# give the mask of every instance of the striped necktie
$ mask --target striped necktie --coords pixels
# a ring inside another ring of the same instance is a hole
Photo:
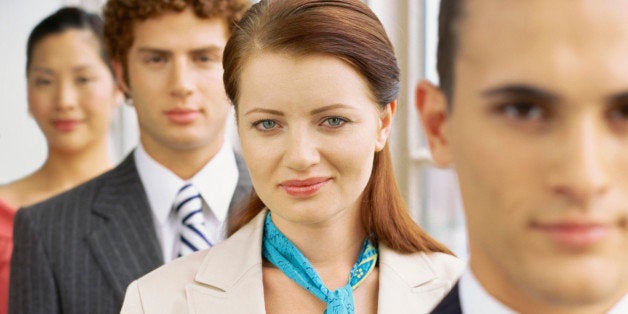
[[[174,208],[180,223],[180,247],[178,256],[183,256],[196,251],[209,248],[213,245],[209,239],[207,228],[203,217],[202,210],[203,201],[199,191],[190,183],[186,183],[179,191],[175,199]]]

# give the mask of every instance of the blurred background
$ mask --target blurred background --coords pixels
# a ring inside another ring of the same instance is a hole
[[[431,165],[429,150],[424,139],[414,104],[414,87],[422,77],[438,83],[435,65],[437,37],[438,0],[365,0],[382,21],[395,47],[402,72],[402,87],[391,140],[396,175],[402,192],[416,221],[433,236],[448,246],[461,258],[467,259],[466,238],[462,208],[455,175],[451,169],[437,169]],[[37,169],[45,161],[46,143],[34,120],[29,116],[27,106],[25,66],[26,58],[26,43],[29,32],[40,20],[60,7],[69,5],[80,6],[93,12],[99,12],[105,0],[1,0],[0,8],[0,83],[0,185],[24,176]],[[120,161],[138,142],[138,134],[133,107],[124,105],[118,110],[112,126],[110,150],[115,162]],[[230,137],[237,142],[235,129],[231,120]]]

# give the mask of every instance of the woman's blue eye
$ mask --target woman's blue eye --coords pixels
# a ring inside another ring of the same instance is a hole
[[[271,129],[277,124],[273,121],[269,120],[265,120],[264,122],[263,120],[261,124],[264,129]]]
[[[275,121],[271,120],[261,120],[254,123],[253,126],[259,130],[263,130],[262,131],[274,129],[277,125],[277,124]]]
[[[343,125],[346,121],[345,119],[338,117],[331,117],[329,118],[328,118],[324,121],[331,127],[338,127]]]

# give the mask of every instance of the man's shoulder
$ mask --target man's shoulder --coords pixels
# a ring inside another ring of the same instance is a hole
[[[18,211],[16,216],[23,217],[29,217],[33,219],[38,219],[62,221],[63,215],[76,215],[76,213],[87,213],[85,207],[92,207],[95,201],[102,192],[104,187],[120,185],[120,183],[131,184],[132,177],[138,177],[134,164],[128,165],[134,161],[127,159],[114,168],[71,189],[38,203],[23,208]],[[137,182],[141,184],[138,178]]]
[[[460,301],[459,297],[459,293],[458,282],[454,286],[445,296],[439,303],[430,313],[433,314],[460,314],[462,313]]]

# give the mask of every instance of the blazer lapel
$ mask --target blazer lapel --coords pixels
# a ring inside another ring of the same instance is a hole
[[[106,277],[120,299],[122,299],[127,286],[132,281],[163,264],[161,249],[156,236],[150,209],[143,186],[136,169],[132,153],[111,173],[110,179],[103,186],[96,197],[92,209],[92,232],[87,238],[91,251]]]
[[[416,254],[400,254],[380,243],[380,256],[379,269],[380,275],[378,313],[426,313],[433,308],[442,297],[451,287],[451,283],[443,279],[438,277],[430,267],[430,262],[424,253]]]
[[[210,311],[214,313],[265,313],[262,271],[261,247],[262,243],[263,223],[267,211],[263,211],[255,217],[253,222],[247,225],[226,240],[209,250],[196,275],[194,283],[189,284],[186,288],[187,301],[189,313],[200,313]]]

